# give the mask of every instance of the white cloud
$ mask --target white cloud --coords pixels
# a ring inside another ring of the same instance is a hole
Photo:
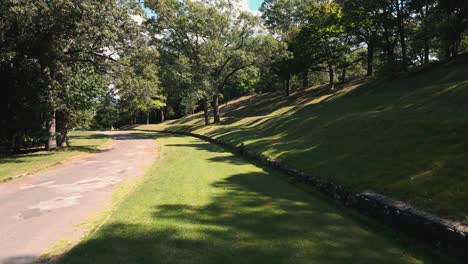
[[[260,14],[261,13],[257,10],[254,11],[249,8],[248,0],[227,0],[230,1],[233,6],[237,9],[243,11],[247,11],[252,13],[256,15]],[[209,1],[203,0],[192,0],[195,1],[202,1],[206,3],[207,1],[209,4]]]
[[[144,18],[140,15],[132,15],[134,14],[130,15],[131,19],[135,21],[138,25],[142,25],[142,23],[144,20]]]
[[[235,1],[235,6],[237,6],[237,8],[243,11],[251,11],[248,6],[248,0],[237,0],[239,1]]]
[[[256,16],[261,16],[261,12],[258,10],[251,10],[249,7],[248,0],[231,0],[235,7],[240,10],[249,12],[255,15]]]

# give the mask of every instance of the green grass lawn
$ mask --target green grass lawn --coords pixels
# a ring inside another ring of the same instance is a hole
[[[110,137],[100,134],[96,134],[89,132],[70,132],[70,141],[71,147],[66,150],[51,151],[39,150],[24,154],[5,156],[0,156],[0,183],[22,175],[34,173],[65,161],[69,158],[77,155],[96,151],[104,144],[110,141]]]
[[[161,152],[156,163],[148,173],[143,184],[121,203],[103,226],[62,257],[59,263],[113,263],[140,263],[323,263],[451,263],[448,259],[432,255],[422,248],[414,249],[409,241],[399,238],[384,228],[352,216],[344,209],[317,198],[287,183],[282,176],[255,165],[219,147],[191,137],[166,136],[160,135],[158,140],[161,147]]]
[[[280,93],[271,93],[243,98],[222,107],[223,124],[204,127],[201,113],[161,125],[142,126],[138,128],[162,130],[184,130],[204,134],[236,144],[244,144],[246,148],[257,151],[307,172],[335,181],[357,191],[369,189],[401,199],[441,215],[468,223],[468,63],[463,60],[432,67],[426,71],[393,81],[356,82],[334,91],[327,91],[317,87],[302,91],[296,91],[289,99]]]

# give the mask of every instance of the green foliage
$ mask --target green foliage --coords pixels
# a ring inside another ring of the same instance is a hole
[[[307,23],[301,26],[300,30],[297,37],[303,42],[303,47],[308,46],[310,50],[307,52],[312,58],[316,58],[320,62],[324,61],[329,62],[337,59],[348,50],[348,45],[344,42],[345,26],[343,22],[343,12],[340,6],[334,2],[326,2],[321,4],[315,4],[310,6],[306,13]]]
[[[134,46],[121,56],[114,70],[118,76],[114,81],[115,88],[120,98],[122,110],[132,117],[138,111],[149,113],[152,109],[157,109],[165,105],[165,99],[160,88],[158,74],[157,65],[159,54],[156,49],[142,42]]]
[[[63,124],[61,127],[66,130],[68,130],[79,127],[87,127],[94,115],[98,103],[97,99],[103,96],[108,88],[102,74],[97,73],[93,67],[88,67],[85,65],[76,64],[71,68],[66,70],[70,72],[61,71],[65,72],[63,78],[67,78],[57,92],[56,109],[60,114],[60,120]]]
[[[306,21],[306,11],[310,5],[316,3],[316,0],[265,0],[262,4],[260,10],[266,26],[271,30],[276,33],[283,34],[290,30],[290,28],[298,27]]]
[[[0,64],[2,64],[0,75],[5,76],[12,75],[16,78],[2,77],[2,79],[8,79],[13,94],[21,98],[21,103],[13,107],[8,106],[5,116],[8,123],[14,123],[18,117],[12,109],[24,109],[33,114],[23,121],[34,125],[15,125],[12,133],[7,130],[2,133],[2,144],[10,144],[12,149],[21,148],[27,137],[35,137],[40,141],[44,138],[38,138],[36,134],[48,134],[48,138],[54,139],[55,129],[48,125],[55,122],[56,115],[58,128],[64,136],[70,128],[85,125],[93,115],[96,100],[103,94],[107,85],[103,80],[110,66],[120,54],[123,54],[130,42],[139,35],[137,23],[131,19],[131,15],[143,13],[136,1],[116,0],[93,1],[89,0],[59,0],[41,1],[19,0],[5,0],[0,3]],[[18,76],[26,74],[28,82],[23,82]],[[48,132],[44,131],[44,122],[47,124]]]
[[[246,95],[253,94],[256,88],[259,81],[259,68],[252,66],[239,71],[236,75],[235,81],[234,81],[227,85],[225,91],[223,95],[223,99],[227,101]]]
[[[116,101],[115,94],[110,90],[104,97],[102,97],[98,104],[95,115],[90,126],[94,129],[110,129],[119,122],[120,110],[117,104],[117,99]]]
[[[265,36],[256,36],[255,31],[259,21],[256,17],[245,12],[239,12],[227,1],[216,1],[209,3],[188,0],[184,1],[166,0],[168,1],[149,1],[145,4],[152,8],[157,14],[155,20],[150,23],[154,33],[161,36],[153,40],[159,44],[165,67],[169,65],[171,73],[163,74],[163,86],[172,87],[176,82],[180,88],[175,93],[182,97],[191,97],[183,102],[187,106],[191,105],[197,98],[201,101],[207,101],[214,97],[221,97],[232,92],[226,91],[230,86],[238,89],[245,84],[245,74],[248,68],[265,66],[271,61],[273,50],[279,46],[273,38]],[[218,100],[214,100],[214,104],[218,104]],[[177,90],[170,87],[171,91]]]

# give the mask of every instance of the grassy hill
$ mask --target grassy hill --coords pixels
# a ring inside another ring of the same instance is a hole
[[[454,61],[431,66],[396,80],[362,80],[349,83],[331,91],[322,86],[297,91],[287,98],[281,92],[249,96],[230,102],[222,107],[222,124],[204,127],[201,113],[158,125],[140,126],[141,129],[170,130],[184,130],[208,135],[237,144],[244,144],[246,148],[260,152],[269,157],[277,159],[302,170],[343,184],[357,191],[370,189],[407,201],[443,216],[468,223],[468,61],[466,57]]]

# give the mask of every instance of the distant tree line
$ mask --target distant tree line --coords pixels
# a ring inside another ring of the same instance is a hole
[[[97,127],[114,124],[123,115],[131,116],[138,110],[147,112],[153,107],[160,107],[163,103],[164,99],[159,91],[156,66],[157,50],[149,45],[142,34],[143,30],[132,17],[143,14],[142,7],[135,1],[121,0],[105,0],[101,1],[87,0],[2,0],[0,4],[0,83],[4,92],[0,99],[0,142],[2,151],[16,151],[43,144],[49,149],[68,146],[68,130],[79,127],[88,127],[95,121]],[[97,112],[101,112],[100,118],[93,120]]]
[[[261,7],[262,15],[266,27],[288,45],[288,49],[292,54],[290,58],[281,62],[276,69],[286,84],[286,92],[289,93],[289,80],[295,75],[301,76],[304,86],[308,86],[309,73],[327,71],[329,86],[333,88],[337,79],[344,81],[351,75],[360,75],[364,70],[367,77],[378,73],[385,76],[394,76],[399,73],[407,71],[411,67],[428,63],[432,60],[454,57],[461,51],[466,51],[468,47],[467,29],[468,25],[468,1],[461,0],[324,0],[265,0]]]
[[[0,139],[1,151],[16,151],[43,144],[48,149],[68,146],[68,131],[78,128],[107,129],[128,124],[159,122],[199,111],[204,112],[204,124],[221,123],[220,103],[245,95],[273,91],[284,91],[287,96],[292,90],[317,84],[327,84],[333,90],[336,83],[366,76],[393,77],[431,61],[451,58],[468,49],[468,0],[265,0],[261,7],[261,17],[237,8],[236,0],[147,0],[143,3],[136,0],[2,0],[0,4],[0,82],[5,92],[0,99]],[[149,17],[145,16],[142,4],[153,13]]]
[[[197,109],[204,110],[205,124],[210,124],[209,107],[213,111],[214,123],[220,123],[219,105],[221,100],[243,95],[257,84],[260,78],[269,68],[272,62],[282,58],[286,53],[285,46],[270,35],[260,33],[260,20],[249,12],[238,10],[232,1],[217,0],[209,1],[183,1],[173,0],[159,1],[145,1],[145,5],[154,11],[155,17],[147,22],[153,41],[160,51],[160,80],[170,104],[179,108],[183,114],[193,113]]]
[[[159,65],[161,86],[165,92],[168,107],[175,116],[190,114],[200,110],[204,112],[205,124],[209,125],[211,112],[215,123],[220,123],[219,103],[251,93],[283,90],[288,96],[292,89],[327,83],[332,90],[336,83],[365,76],[394,77],[416,66],[427,64],[431,61],[454,57],[461,52],[468,50],[468,1],[456,0],[265,0],[261,7],[261,17],[237,10],[233,1],[220,0],[206,1],[148,0],[144,4],[155,13],[155,17],[147,22],[151,36],[160,53]]]

